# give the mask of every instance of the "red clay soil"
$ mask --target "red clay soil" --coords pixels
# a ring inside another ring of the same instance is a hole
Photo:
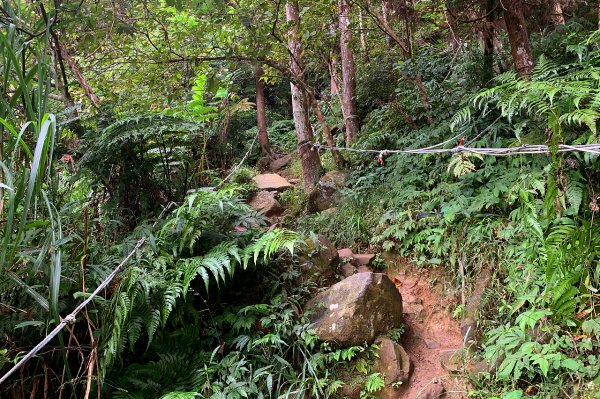
[[[446,398],[467,398],[464,380],[457,375],[453,375],[443,367],[440,361],[440,354],[445,351],[452,350],[461,350],[463,343],[459,325],[453,318],[451,314],[455,307],[453,296],[444,291],[445,281],[452,281],[443,277],[442,272],[429,270],[418,272],[415,267],[405,262],[401,262],[396,268],[396,272],[388,271],[389,276],[398,288],[403,298],[404,313],[407,330],[404,334],[401,342],[411,359],[414,369],[407,386],[399,392],[398,399],[425,399],[429,387],[437,381],[441,381],[446,389]]]

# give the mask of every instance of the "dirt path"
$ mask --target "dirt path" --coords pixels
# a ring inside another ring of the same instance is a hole
[[[417,271],[415,267],[405,262],[393,262],[397,265],[388,274],[401,293],[403,298],[405,321],[407,325],[407,330],[403,336],[402,345],[410,356],[414,369],[407,387],[399,393],[398,399],[434,399],[425,395],[426,391],[438,382],[442,383],[446,390],[446,398],[466,398],[465,382],[442,366],[441,359],[461,349],[463,344],[459,325],[452,317],[451,313],[454,308],[453,299],[443,292],[446,281],[442,273],[434,270],[426,273]]]

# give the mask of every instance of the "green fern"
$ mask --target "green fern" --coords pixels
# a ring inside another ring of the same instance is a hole
[[[248,268],[250,264],[257,265],[261,262],[266,262],[275,254],[283,249],[293,252],[298,240],[297,234],[291,231],[276,229],[263,233],[256,229],[241,236],[231,231],[234,226],[255,224],[259,221],[251,210],[236,197],[236,189],[225,188],[215,192],[197,192],[190,195],[182,206],[173,212],[172,216],[163,222],[153,246],[144,247],[126,273],[112,302],[110,316],[113,320],[111,329],[104,332],[105,339],[103,368],[107,369],[115,358],[126,348],[132,349],[142,336],[142,331],[146,331],[147,347],[151,345],[156,334],[166,326],[176,308],[184,301],[195,281],[200,280],[206,292],[210,292],[213,282],[219,290],[233,277],[236,267]]]

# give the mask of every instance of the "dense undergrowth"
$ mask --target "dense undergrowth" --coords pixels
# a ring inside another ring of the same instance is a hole
[[[467,153],[450,156],[438,155],[391,155],[379,166],[371,155],[358,156],[345,199],[332,216],[318,215],[304,219],[304,227],[324,232],[340,245],[375,247],[407,256],[423,268],[443,266],[456,276],[457,290],[463,278],[472,284],[482,269],[491,269],[496,277],[485,298],[494,298],[493,303],[483,306],[479,324],[484,336],[481,345],[481,355],[493,366],[487,378],[476,378],[473,397],[489,397],[495,392],[514,397],[528,396],[551,397],[593,397],[598,390],[598,340],[600,336],[597,299],[600,276],[596,258],[600,243],[597,238],[598,164],[595,154],[575,153],[532,156],[485,157]],[[587,143],[596,141],[599,100],[598,50],[595,35],[572,43],[558,58],[555,47],[536,67],[531,81],[520,79],[511,71],[495,78],[488,89],[471,93],[462,83],[469,80],[469,63],[446,70],[448,58],[428,59],[430,67],[424,74],[425,79],[443,95],[432,99],[435,105],[436,124],[411,131],[399,119],[393,106],[382,107],[369,113],[356,147],[380,149],[421,148],[441,143],[457,135],[446,147],[458,146],[460,137],[474,147],[514,147],[528,144]],[[571,35],[561,40],[574,41]]]

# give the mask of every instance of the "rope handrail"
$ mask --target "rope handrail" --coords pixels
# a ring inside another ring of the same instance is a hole
[[[542,154],[550,154],[552,151],[548,145],[536,144],[537,145],[524,144],[520,146],[503,148],[499,147],[484,148],[478,147],[472,147],[460,145],[450,148],[437,148],[442,145],[448,142],[446,142],[433,146],[415,149],[362,149],[358,148],[330,146],[319,143],[313,143],[312,146],[318,150],[332,150],[353,152],[378,154],[381,156],[395,154],[428,154],[451,153],[459,153],[464,152],[482,155],[499,156],[521,155]],[[581,152],[595,154],[600,154],[600,142],[593,144],[584,144],[576,145],[558,144],[555,152]]]
[[[88,305],[99,293],[105,289],[121,270],[124,266],[139,249],[143,246],[147,239],[147,236],[143,236],[129,253],[103,281],[95,290],[68,315],[63,318],[51,332],[22,358],[5,374],[0,379],[0,385],[7,381],[10,376],[24,365],[29,360],[33,357],[44,347],[68,324],[74,323],[76,319],[76,315]],[[163,210],[153,225],[153,229],[174,203],[170,202]]]

